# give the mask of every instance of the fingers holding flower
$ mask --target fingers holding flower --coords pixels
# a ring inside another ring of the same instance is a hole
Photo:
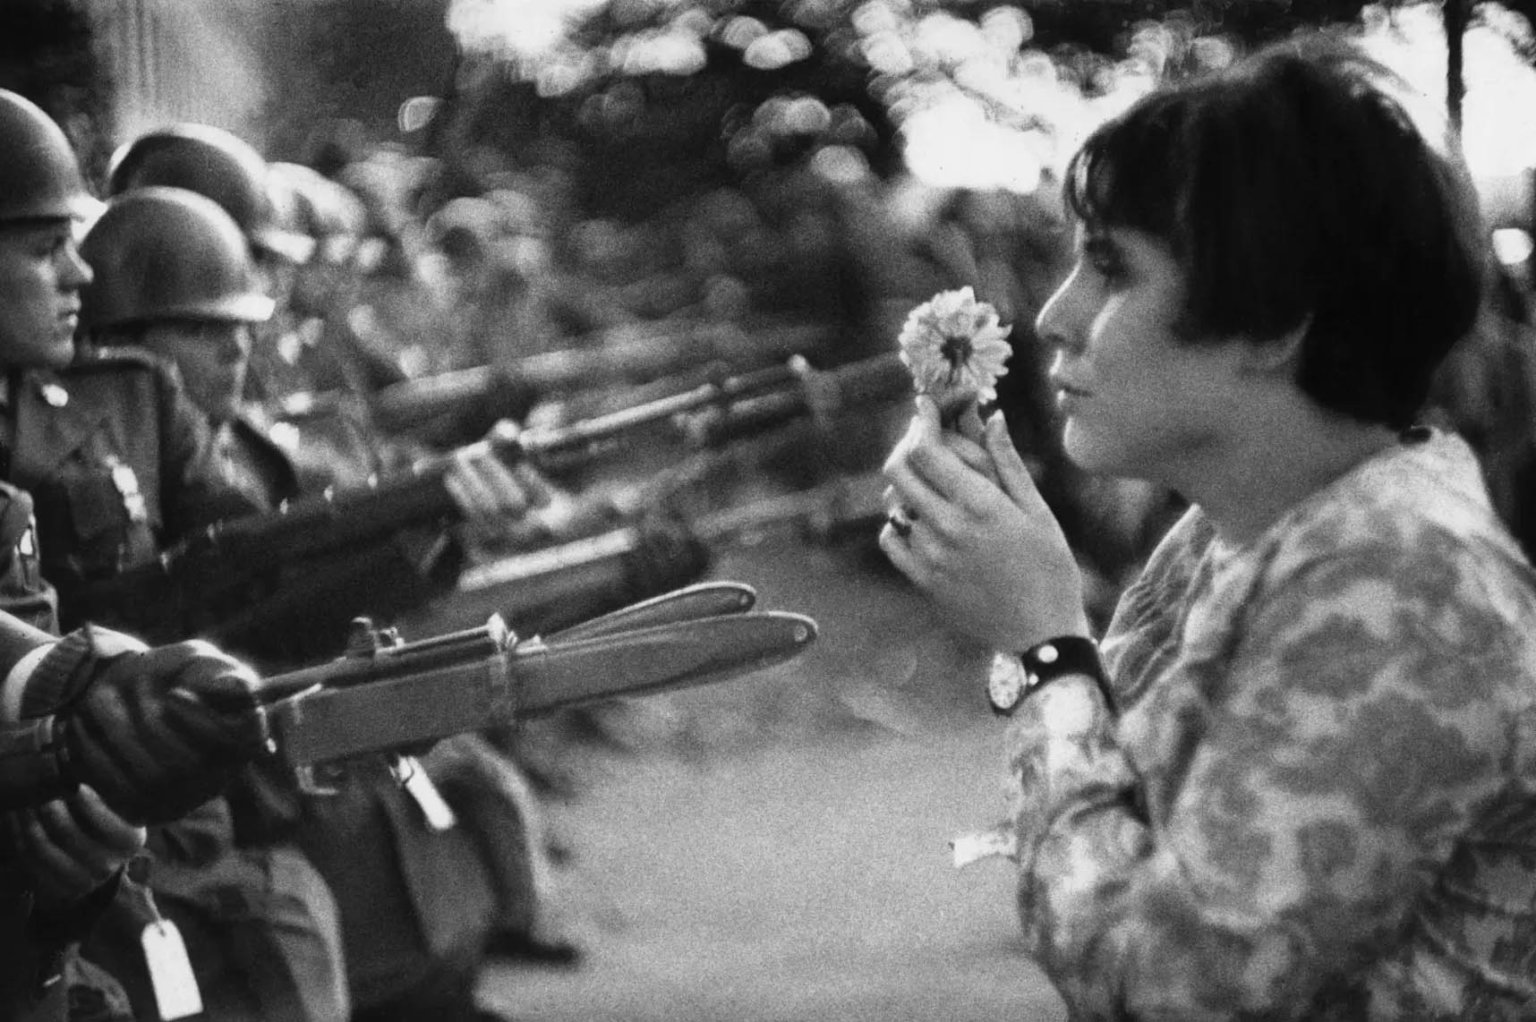
[[[886,462],[888,520],[880,535],[880,546],[894,565],[918,586],[956,630],[993,649],[1022,649],[1053,635],[1087,633],[1077,567],[1056,520],[1036,490],[1025,463],[1013,446],[1000,414],[982,422],[978,406],[996,399],[996,380],[1005,373],[1010,348],[994,307],[976,301],[971,288],[942,293],[912,311],[900,335],[901,357],[911,371],[918,396],[912,425]]]
[[[879,543],[891,562],[921,589],[956,630],[994,649],[1019,649],[1054,635],[1088,633],[1082,602],[1082,584],[1074,558],[1056,520],[1035,488],[1024,461],[1013,447],[1001,415],[988,420],[981,445],[941,428],[936,404],[922,398],[912,428],[885,465],[892,520],[882,532]],[[986,472],[973,462],[985,457]]]
[[[924,415],[932,419],[938,433],[948,430],[957,441],[963,437],[969,444],[956,442],[955,451],[969,465],[996,478],[989,470],[988,457],[980,445],[982,431],[978,404],[996,399],[996,380],[1006,373],[1006,362],[1012,351],[1007,342],[1008,328],[1001,325],[995,308],[975,299],[972,287],[939,293],[909,313],[898,339],[901,360],[910,369],[918,396],[918,416],[911,430],[917,430]],[[897,503],[890,508],[882,538],[884,544],[910,541],[916,509]],[[892,460],[900,459],[912,436],[912,431],[892,455]]]

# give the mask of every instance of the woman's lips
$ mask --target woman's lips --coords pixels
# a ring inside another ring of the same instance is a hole
[[[1069,412],[1080,403],[1092,396],[1090,391],[1059,379],[1054,381],[1055,391],[1058,405],[1064,412]]]

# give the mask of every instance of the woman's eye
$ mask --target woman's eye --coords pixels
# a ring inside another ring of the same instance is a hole
[[[1125,268],[1119,260],[1111,259],[1097,259],[1090,262],[1094,270],[1107,282],[1113,284],[1121,283],[1125,276]]]
[[[1090,253],[1086,259],[1094,271],[1108,283],[1121,283],[1127,275],[1127,268],[1125,262],[1117,253],[1112,252]]]
[[[1114,285],[1122,283],[1127,275],[1127,267],[1124,259],[1117,246],[1103,239],[1090,239],[1083,247],[1082,260],[1097,275],[1107,283]]]

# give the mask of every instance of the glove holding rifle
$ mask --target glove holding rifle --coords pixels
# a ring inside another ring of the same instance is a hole
[[[156,823],[176,818],[216,796],[237,770],[269,747],[266,713],[260,698],[261,682],[250,668],[203,641],[190,641],[152,649],[130,636],[87,624],[48,649],[30,670],[9,679],[3,696],[7,716],[30,725],[46,754],[37,761],[51,764],[53,786],[61,796],[83,784],[95,790],[115,813],[134,823]]]
[[[505,452],[516,448],[520,428],[506,419],[494,426],[480,442],[450,452],[443,482],[462,520],[461,527],[471,544],[494,547],[521,546],[548,541],[553,536],[571,533],[584,506],[563,489],[550,482],[525,458],[506,459]]]

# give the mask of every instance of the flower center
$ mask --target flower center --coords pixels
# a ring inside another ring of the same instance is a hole
[[[945,335],[940,348],[942,354],[949,364],[950,368],[949,376],[952,380],[958,375],[972,355],[973,351],[971,337],[962,335]]]

